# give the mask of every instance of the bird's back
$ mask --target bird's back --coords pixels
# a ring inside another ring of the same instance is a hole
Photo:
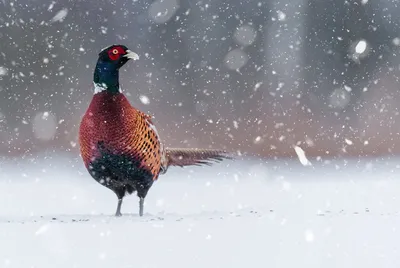
[[[131,106],[129,102],[123,94],[112,94],[105,91],[94,95],[91,103],[81,122],[79,133],[80,146],[82,157],[87,168],[96,160],[103,157],[105,153],[125,157],[139,168],[151,173],[155,181],[158,177],[161,164],[161,151],[159,138],[156,130],[153,125],[149,116]],[[118,165],[116,162],[114,166]]]

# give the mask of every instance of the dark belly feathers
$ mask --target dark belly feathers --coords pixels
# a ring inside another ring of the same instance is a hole
[[[153,183],[153,175],[149,170],[142,167],[141,160],[129,155],[113,153],[105,148],[103,142],[98,143],[99,156],[89,163],[89,172],[94,179],[105,186],[111,188],[126,188],[130,193],[135,190],[137,191],[139,195],[143,192],[144,196]]]

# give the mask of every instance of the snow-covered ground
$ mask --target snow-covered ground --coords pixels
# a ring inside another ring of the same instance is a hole
[[[150,267],[180,267],[185,268],[242,267],[342,267],[400,267],[400,158],[385,159],[343,160],[324,163],[310,159],[312,166],[302,166],[298,160],[284,160],[268,162],[256,160],[227,161],[212,167],[172,168],[156,182],[147,196],[144,217],[138,217],[138,201],[136,195],[126,198],[123,205],[124,216],[120,218],[113,217],[117,201],[114,194],[91,179],[78,159],[60,157],[56,160],[51,158],[34,161],[1,161],[0,166],[0,267],[94,267],[133,268]]]

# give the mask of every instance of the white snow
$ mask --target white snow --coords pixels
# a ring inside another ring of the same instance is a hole
[[[40,235],[45,233],[45,231],[46,233],[49,227],[49,224],[46,224],[42,226],[35,232],[36,235]]]
[[[351,92],[352,90],[352,88],[346,85],[344,85],[344,89],[348,92]]]
[[[283,21],[286,20],[286,14],[283,12],[279,10],[277,11],[278,15],[278,19],[279,21]]]
[[[398,267],[400,208],[398,199],[400,192],[400,159],[378,161],[370,158],[361,161],[345,159],[324,164],[320,161],[314,163],[313,169],[304,167],[296,160],[282,160],[266,163],[256,160],[227,161],[212,167],[172,168],[156,182],[146,198],[144,218],[138,217],[138,200],[134,195],[124,199],[123,208],[124,217],[118,218],[113,217],[117,200],[113,193],[90,178],[79,159],[60,158],[54,161],[51,157],[32,163],[28,160],[2,161],[0,168],[0,262],[5,267],[172,267],[182,268],[227,267],[233,268],[252,267],[361,267],[365,268],[386,267]]]
[[[264,82],[260,82],[256,83],[254,87],[254,91],[256,91],[260,88],[263,83]]]
[[[352,141],[346,138],[345,137],[345,141],[347,145],[351,145],[354,143]]]
[[[52,1],[49,6],[48,9],[48,11],[51,11],[53,9],[54,5],[56,2]]]
[[[68,9],[66,8],[64,8],[57,12],[57,14],[53,17],[51,21],[54,23],[55,22],[60,21],[58,22],[63,22],[66,17],[68,13]]]
[[[0,76],[3,76],[7,75],[8,71],[7,68],[6,68],[2,66],[0,66]]]
[[[298,158],[302,165],[306,166],[311,165],[310,161],[307,158],[304,151],[301,147],[297,146],[294,146],[294,149],[298,157]]]
[[[364,40],[360,40],[355,47],[355,51],[357,54],[361,54],[364,53],[367,47],[367,42]]]
[[[150,103],[150,99],[146,96],[145,95],[141,95],[139,98],[142,103],[146,105],[148,105]]]
[[[308,242],[313,242],[314,240],[314,235],[312,231],[311,230],[307,230],[305,233],[305,240]]]
[[[257,144],[261,142],[262,140],[261,136],[258,136],[254,139],[254,143]]]

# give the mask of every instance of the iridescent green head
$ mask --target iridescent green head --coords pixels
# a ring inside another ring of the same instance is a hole
[[[112,93],[120,93],[119,78],[119,69],[124,65],[131,59],[138,60],[139,56],[135,53],[129,50],[126,46],[122,45],[112,45],[100,51],[94,74],[94,78],[93,80],[95,88],[95,94],[101,92],[105,90]]]

